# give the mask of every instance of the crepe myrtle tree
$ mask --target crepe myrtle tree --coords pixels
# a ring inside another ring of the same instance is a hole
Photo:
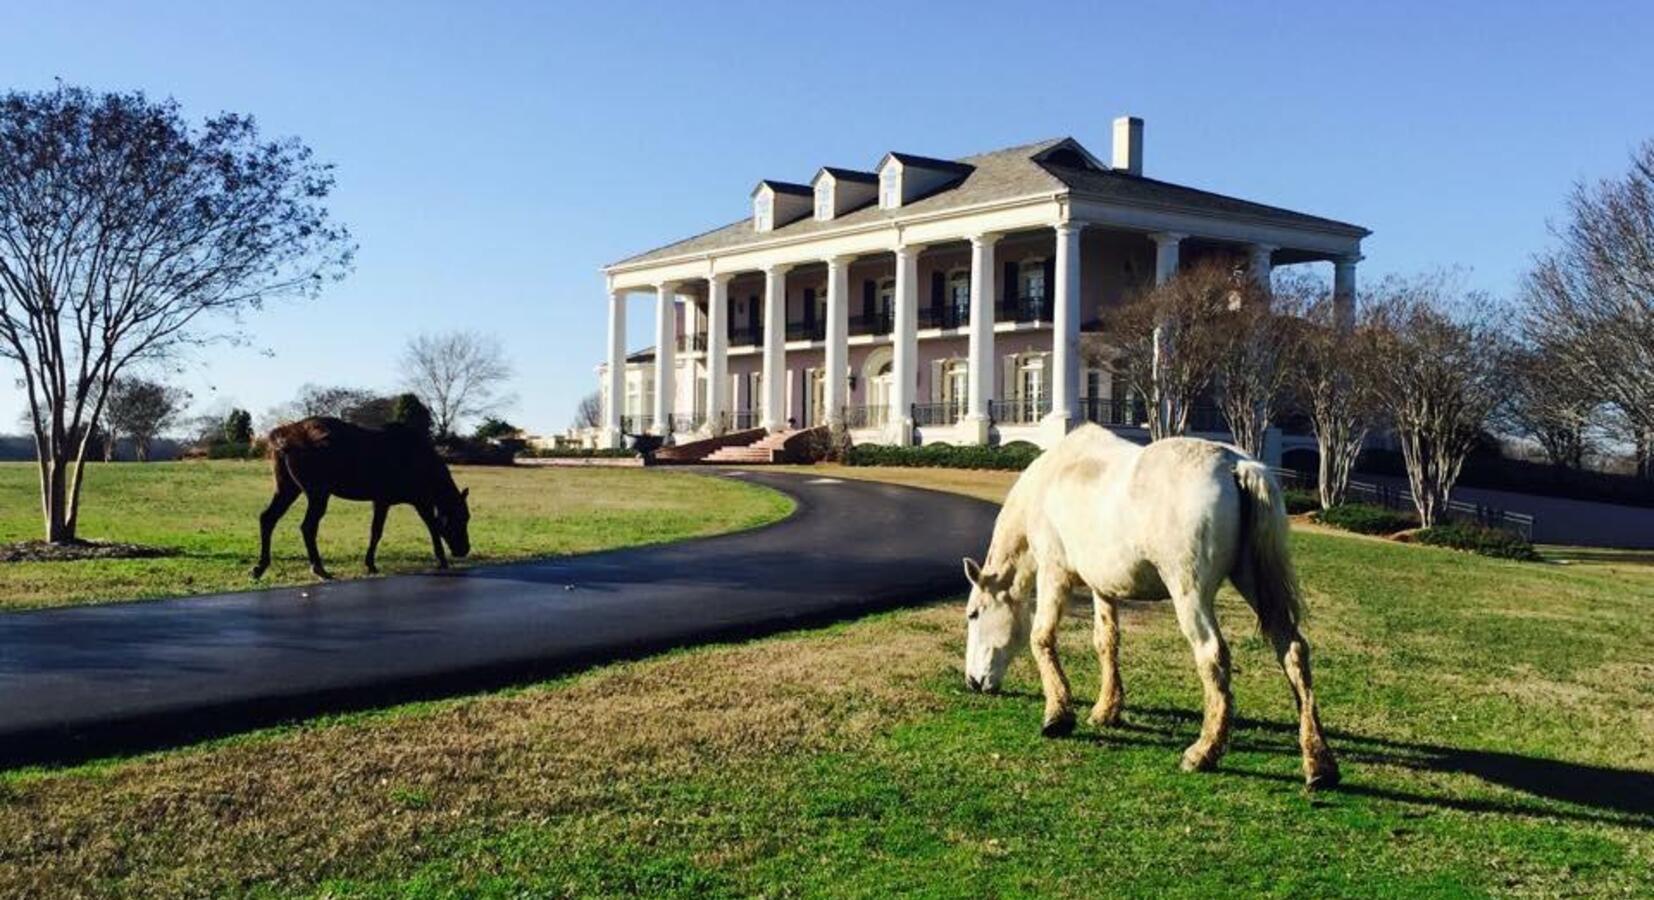
[[[1307,278],[1288,276],[1276,282],[1276,294],[1282,301],[1301,306],[1302,312],[1292,334],[1293,343],[1286,378],[1292,404],[1307,418],[1318,446],[1318,498],[1324,510],[1344,503],[1351,474],[1369,432],[1383,415],[1372,371],[1377,362],[1372,329],[1366,322],[1350,323],[1342,320],[1337,302],[1324,285]]]
[[[1121,305],[1107,309],[1103,316],[1103,341],[1087,341],[1083,351],[1089,365],[1119,377],[1149,408],[1148,430],[1152,441],[1185,433],[1195,404],[1211,384],[1216,371],[1224,329],[1232,327],[1236,310],[1242,306],[1243,281],[1235,266],[1224,260],[1212,260],[1184,269],[1165,282],[1137,292]]]
[[[192,123],[172,100],[153,100],[141,93],[98,93],[61,84],[51,90],[0,94],[0,355],[13,361],[25,396],[38,464],[45,538],[60,543],[76,540],[85,456],[113,383],[131,364],[166,357],[186,344],[233,336],[238,316],[277,296],[310,294],[347,270],[353,249],[347,230],[332,221],[324,204],[333,187],[333,175],[299,140],[263,140],[250,116],[228,113]]]
[[[188,391],[156,381],[139,377],[121,377],[112,384],[105,405],[105,420],[107,424],[105,459],[110,459],[118,435],[124,434],[132,439],[134,452],[138,461],[147,461],[154,438],[173,423],[189,401],[191,395]]]
[[[1636,451],[1639,475],[1654,479],[1654,143],[1654,139],[1638,147],[1624,176],[1575,185],[1568,201],[1566,222],[1553,227],[1559,246],[1539,258],[1525,282],[1522,332],[1531,343],[1544,347],[1550,355],[1548,378],[1568,385],[1569,393],[1595,396],[1613,407],[1613,419],[1624,423],[1626,434]]]
[[[1423,527],[1435,526],[1445,509],[1466,457],[1479,441],[1497,409],[1508,396],[1511,372],[1509,342],[1502,311],[1487,295],[1462,289],[1455,274],[1439,274],[1387,279],[1364,300],[1370,311],[1369,327],[1379,364],[1368,367],[1379,401],[1399,441],[1414,503]]]
[[[1229,429],[1234,444],[1256,458],[1263,458],[1265,432],[1289,396],[1289,383],[1300,343],[1303,321],[1300,315],[1315,287],[1290,276],[1283,279],[1282,289],[1272,293],[1248,278],[1236,293],[1238,302],[1227,324],[1218,328],[1215,335],[1214,388],[1218,407]]]

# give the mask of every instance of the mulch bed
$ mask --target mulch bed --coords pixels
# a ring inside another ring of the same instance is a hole
[[[164,557],[177,555],[181,552],[175,548],[154,547],[120,542],[80,541],[58,544],[35,540],[0,545],[0,563],[13,562],[76,561],[94,559],[127,559]]]

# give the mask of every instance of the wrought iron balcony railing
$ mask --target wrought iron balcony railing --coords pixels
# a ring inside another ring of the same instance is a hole
[[[1051,411],[1050,400],[1044,397],[1007,400],[990,401],[989,417],[995,423],[1012,425],[1035,424]]]
[[[940,307],[932,306],[925,306],[918,311],[918,327],[922,329],[937,328],[949,329],[969,326],[970,311],[968,304],[949,304]]]
[[[846,428],[855,429],[881,427],[889,423],[889,407],[885,405],[852,405],[844,408],[844,419]]]
[[[786,339],[790,341],[804,340],[813,341],[820,341],[825,339],[825,322],[788,322],[786,329]]]
[[[870,335],[883,335],[890,334],[893,329],[893,319],[892,314],[888,313],[876,313],[871,316],[860,315],[850,317],[849,322],[848,333],[853,336]]]

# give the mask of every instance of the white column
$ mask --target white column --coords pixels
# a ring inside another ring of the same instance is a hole
[[[846,256],[825,259],[828,269],[824,402],[827,407],[825,421],[834,426],[842,424],[847,399],[848,361],[848,271],[851,258]]]
[[[624,291],[616,290],[610,292],[608,316],[608,361],[606,375],[606,389],[601,440],[604,447],[617,448],[622,444],[621,418],[625,397],[626,331],[626,295]]]
[[[705,408],[707,417],[705,425],[708,435],[718,435],[729,429],[729,401],[727,367],[728,333],[727,327],[728,309],[728,286],[732,276],[725,274],[714,274],[708,280],[708,296],[706,357],[707,375]]]
[[[1081,258],[1080,241],[1083,225],[1065,222],[1055,227],[1054,299],[1052,369],[1052,410],[1047,418],[1054,437],[1063,433],[1080,419],[1078,407],[1079,372],[1080,286]]]
[[[654,374],[654,401],[652,434],[667,436],[671,435],[671,418],[675,410],[674,397],[675,352],[677,335],[676,285],[662,282],[657,287],[655,367]]]
[[[1272,264],[1272,254],[1278,248],[1273,245],[1263,244],[1252,244],[1249,248],[1249,274],[1260,288],[1267,292],[1271,286]]]
[[[904,446],[912,444],[914,425],[912,411],[917,389],[917,262],[922,245],[903,245],[895,248],[896,270],[891,402],[887,442]]]
[[[1348,328],[1353,326],[1355,319],[1356,289],[1356,264],[1363,258],[1359,253],[1334,259],[1334,308],[1335,320],[1340,327]]]
[[[1176,275],[1180,260],[1180,242],[1186,235],[1173,232],[1162,232],[1149,235],[1156,245],[1156,268],[1155,285],[1161,285]],[[1163,329],[1158,323],[1152,335],[1152,380],[1156,386],[1154,397],[1148,398],[1154,409],[1153,415],[1163,424],[1170,421],[1172,411],[1169,406],[1169,400],[1159,394],[1158,387],[1160,380],[1159,374],[1163,357],[1170,352]]]
[[[789,266],[773,265],[765,269],[765,295],[763,315],[763,339],[761,418],[763,427],[770,432],[782,431],[786,426],[785,330],[786,326],[786,276]]]
[[[991,429],[990,402],[995,382],[994,373],[995,348],[994,333],[996,297],[995,286],[995,244],[999,237],[996,233],[971,236],[971,289],[969,321],[968,397],[965,421],[966,433],[977,444],[989,443]]]

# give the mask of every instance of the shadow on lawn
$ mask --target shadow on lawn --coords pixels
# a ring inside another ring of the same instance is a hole
[[[1514,800],[1435,795],[1363,783],[1359,773],[1345,770],[1345,779],[1336,792],[1470,812],[1499,813],[1583,821],[1654,830],[1654,773],[1590,765],[1511,753],[1405,742],[1329,729],[1325,732],[1341,762],[1391,766],[1432,773],[1462,774],[1539,799],[1588,808],[1595,812],[1578,812]],[[1186,732],[1199,726],[1200,714],[1185,710],[1162,708],[1127,708],[1128,722],[1102,734],[1103,742],[1181,748],[1190,736]],[[1236,717],[1235,728],[1280,736],[1280,740],[1232,740],[1232,750],[1297,756],[1296,725]],[[1223,766],[1220,771],[1259,779],[1297,781],[1293,777]],[[1161,727],[1143,722],[1145,717],[1171,721]]]

